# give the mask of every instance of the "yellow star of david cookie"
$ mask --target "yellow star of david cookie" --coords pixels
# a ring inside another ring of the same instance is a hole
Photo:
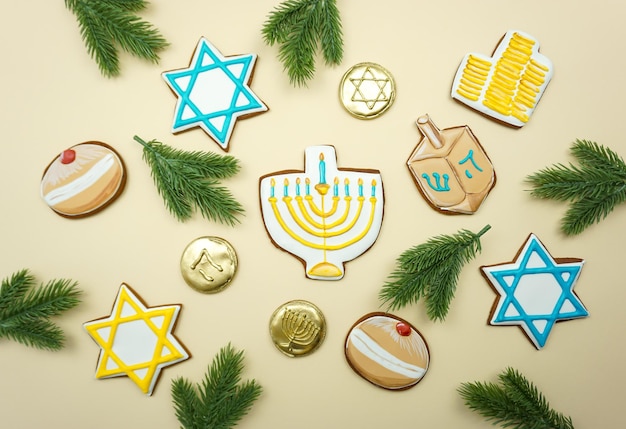
[[[127,284],[122,283],[112,310],[109,316],[84,323],[84,328],[101,349],[96,370],[96,379],[126,376],[136,383],[145,394],[151,395],[163,368],[188,359],[190,355],[172,333],[182,305],[167,305],[148,308]]]

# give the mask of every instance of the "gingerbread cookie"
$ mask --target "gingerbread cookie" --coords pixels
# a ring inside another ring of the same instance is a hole
[[[512,126],[521,127],[528,122],[553,75],[553,66],[551,61],[539,52],[539,43],[535,38],[521,31],[513,30],[507,32],[498,45],[491,57],[476,53],[466,54],[458,69],[453,82],[451,97],[485,115]]]
[[[489,318],[490,325],[519,325],[537,349],[543,348],[553,327],[556,322],[589,316],[588,312],[573,290],[582,270],[584,260],[576,258],[553,258],[544,246],[534,234],[530,234],[513,261],[499,264],[484,266],[480,268],[483,275],[499,296],[494,303]]]
[[[200,127],[225,151],[229,151],[229,144],[234,127],[238,119],[265,112],[269,109],[250,88],[250,84],[257,56],[253,54],[231,56],[225,57],[206,38],[201,38],[197,45],[189,67],[166,72],[162,74],[165,81],[178,98],[171,132],[176,133],[196,127]]]
[[[86,216],[96,213],[108,205],[120,195],[124,188],[126,181],[126,171],[122,159],[114,149],[105,143],[94,141],[90,141],[76,145],[64,151],[53,160],[45,170],[41,182],[40,191],[42,197],[48,206],[59,215],[70,218],[77,218]]]
[[[273,243],[304,262],[306,277],[318,280],[338,280],[344,277],[344,263],[361,255],[373,245],[378,236],[382,223],[384,202],[382,180],[377,170],[338,169],[335,148],[331,146],[311,146],[305,150],[305,171],[288,170],[263,176],[260,180],[260,195],[262,214],[266,229]]]
[[[428,370],[430,357],[428,346],[421,334],[408,322],[396,316],[386,313],[376,312],[365,315],[354,324],[348,333],[345,344],[345,355],[348,362],[355,372],[368,381],[377,386],[391,390],[403,390],[412,387],[422,379]]]
[[[190,356],[184,347],[172,334],[182,305],[166,305],[148,308],[128,285],[122,284],[120,288],[110,316],[84,323],[84,328],[101,349],[96,370],[96,379],[102,379],[123,376],[129,377],[147,396],[152,394],[162,369],[188,359]]]
[[[432,121],[427,114],[418,118],[416,123],[423,136],[406,163],[422,195],[433,208],[445,214],[472,214],[476,212],[496,183],[496,177],[493,165],[477,139],[468,126],[459,126],[440,130]]]

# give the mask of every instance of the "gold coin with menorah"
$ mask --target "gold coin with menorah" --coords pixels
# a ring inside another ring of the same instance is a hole
[[[270,319],[270,335],[276,347],[284,354],[290,357],[297,357],[306,355],[312,352],[318,348],[324,340],[326,333],[326,323],[324,315],[318,307],[310,302],[303,300],[293,300],[282,305],[275,310]]]
[[[339,169],[334,146],[310,146],[305,151],[305,171],[289,170],[270,174],[260,178],[260,200],[263,219],[267,232],[275,245],[304,262],[306,277],[317,280],[340,280],[344,275],[344,263],[358,257],[370,248],[377,239],[382,224],[384,201],[381,175],[377,170],[359,169]]]

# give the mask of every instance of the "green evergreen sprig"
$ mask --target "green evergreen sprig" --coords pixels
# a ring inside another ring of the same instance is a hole
[[[180,222],[190,219],[195,208],[199,209],[204,218],[233,226],[239,221],[237,215],[243,214],[244,210],[241,204],[235,200],[231,192],[226,188],[220,185],[220,180],[234,176],[240,169],[239,161],[231,155],[221,155],[211,152],[205,152],[195,151],[189,152],[176,149],[155,140],[147,142],[135,135],[134,140],[143,145],[143,159],[151,168],[151,175],[159,193],[162,197],[167,208]]]
[[[532,382],[528,381],[521,373],[514,369],[508,368],[499,375],[500,384],[486,382],[462,383],[458,391],[465,401],[465,405],[473,411],[477,412],[494,425],[500,425],[504,428],[527,429],[573,429],[572,419],[551,409],[549,404],[543,395]]]
[[[184,429],[199,429],[214,428],[227,429],[236,425],[238,421],[246,415],[262,392],[262,388],[254,379],[241,382],[241,374],[243,370],[243,351],[237,351],[229,344],[220,350],[211,363],[203,381],[195,386],[190,382],[182,377],[173,380],[171,389],[174,406],[177,418]]]
[[[584,140],[576,140],[571,147],[571,152],[578,162],[578,166],[571,164],[567,165],[559,164],[541,170],[527,177],[527,181],[535,188],[531,190],[531,195],[538,198],[569,202],[569,206],[561,222],[561,230],[567,235],[578,235],[588,227],[603,220],[616,206],[626,201],[626,163],[617,153],[595,142]]]
[[[313,78],[315,70],[315,54],[320,46],[326,66],[337,65],[341,63],[343,55],[343,40],[341,18],[335,0],[285,0],[268,15],[261,32],[265,42],[268,46],[279,45],[279,59],[283,64],[292,85],[306,86],[307,81]]]
[[[81,35],[89,54],[97,63],[101,73],[108,78],[120,75],[118,47],[130,54],[157,64],[159,60],[158,52],[167,47],[168,43],[155,27],[135,14],[145,9],[148,3],[144,0],[64,0],[66,8],[73,12],[77,19]]]
[[[389,277],[379,293],[379,298],[384,304],[388,304],[389,310],[395,310],[416,302],[423,297],[425,301],[427,315],[431,320],[438,321],[444,320],[448,313],[450,304],[454,296],[460,272],[463,266],[474,258],[481,250],[480,237],[491,228],[488,224],[477,234],[467,230],[460,230],[456,234],[436,236],[402,253],[396,262],[396,268]]]
[[[35,284],[35,278],[28,270],[24,269],[3,280],[0,285],[0,338],[8,338],[30,347],[55,351],[63,348],[65,339],[63,331],[49,319],[62,313],[74,307],[79,304],[81,291],[77,287],[77,283],[66,279],[53,280],[37,288],[33,288]]]

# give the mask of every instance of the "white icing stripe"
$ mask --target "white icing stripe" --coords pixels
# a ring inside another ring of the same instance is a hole
[[[413,379],[420,379],[425,373],[425,369],[419,367],[415,365],[410,364],[399,359],[384,349],[369,337],[365,332],[358,328],[355,328],[350,335],[350,340],[357,350],[378,364],[389,370]]]
[[[113,154],[107,154],[103,159],[98,162],[82,176],[65,185],[50,191],[44,197],[45,201],[51,206],[53,206],[69,199],[77,195],[95,184],[102,176],[106,174],[108,170],[112,168],[115,162]]]

